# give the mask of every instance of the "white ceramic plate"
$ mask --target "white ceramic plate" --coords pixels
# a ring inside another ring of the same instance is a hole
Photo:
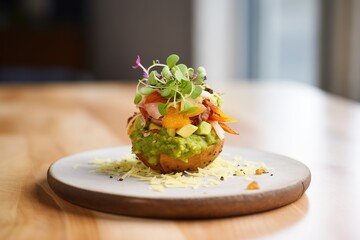
[[[268,174],[252,176],[260,185],[260,190],[246,190],[249,181],[242,177],[233,177],[223,181],[217,186],[193,188],[169,188],[164,192],[159,192],[149,189],[149,183],[141,181],[135,178],[128,178],[123,181],[119,181],[115,178],[111,178],[105,173],[89,173],[97,167],[88,163],[96,158],[117,160],[131,153],[131,146],[123,146],[80,153],[60,159],[51,165],[48,172],[48,182],[52,189],[59,195],[69,201],[79,205],[98,210],[109,212],[136,216],[155,217],[190,218],[217,217],[239,215],[268,210],[288,204],[300,198],[310,184],[310,171],[304,164],[288,157],[261,151],[228,147],[224,147],[223,153],[241,157],[254,162],[263,162],[273,170]],[[173,211],[164,212],[164,207],[172,207]],[[185,206],[187,206],[187,211],[183,212]]]

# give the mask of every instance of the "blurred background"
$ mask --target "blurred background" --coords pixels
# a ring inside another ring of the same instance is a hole
[[[339,1],[335,0],[225,0],[221,1],[213,0],[130,0],[123,1],[109,0],[72,1],[68,0],[0,0],[0,84],[96,81],[128,81],[137,79],[141,73],[130,68],[139,54],[145,66],[155,59],[165,61],[166,56],[172,53],[179,54],[182,62],[195,67],[202,65],[207,69],[209,82],[215,85],[224,84],[228,81],[251,81],[280,79],[286,81],[293,81],[313,85],[332,93],[351,99],[360,101],[360,0]]]

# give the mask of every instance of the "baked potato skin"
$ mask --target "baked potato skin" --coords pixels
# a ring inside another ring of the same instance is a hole
[[[164,171],[161,165],[160,164],[159,160],[158,163],[154,165],[155,164],[151,164],[148,162],[148,158],[145,154],[141,152],[141,153],[136,154],[137,158],[140,160],[148,167],[159,172],[164,173]]]
[[[199,154],[197,154],[189,158],[187,163],[179,159],[175,158],[169,156],[164,154],[160,154],[158,162],[156,165],[150,164],[147,157],[142,153],[136,154],[139,159],[147,166],[153,169],[162,173],[166,173],[181,172],[185,171],[194,172],[198,171],[198,168],[203,168],[209,165],[213,161],[215,160],[217,156],[221,153],[224,144],[224,140],[220,142],[210,146]]]

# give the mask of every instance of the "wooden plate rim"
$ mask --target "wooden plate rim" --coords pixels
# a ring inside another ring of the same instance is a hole
[[[237,216],[261,212],[281,207],[289,204],[301,198],[309,186],[311,181],[311,174],[309,169],[304,165],[307,170],[307,175],[295,183],[284,188],[274,190],[264,191],[260,194],[240,194],[228,196],[216,197],[188,198],[184,199],[174,198],[155,198],[137,197],[98,192],[84,189],[69,185],[55,178],[51,173],[52,164],[48,169],[47,176],[48,183],[52,190],[62,198],[74,204],[91,209],[105,212],[138,217],[181,219],[191,219],[214,218]]]

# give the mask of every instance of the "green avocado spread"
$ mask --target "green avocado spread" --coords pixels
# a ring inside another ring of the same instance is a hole
[[[211,145],[218,143],[220,140],[212,130],[211,133],[206,135],[201,135],[193,134],[190,136],[185,138],[180,136],[176,136],[174,137],[170,136],[165,128],[162,128],[154,132],[148,131],[144,123],[142,123],[141,118],[137,118],[134,123],[131,129],[130,136],[132,143],[132,152],[136,154],[143,152],[148,158],[150,164],[156,164],[159,158],[159,154],[165,154],[171,157],[177,158],[187,163],[187,159],[194,155],[199,154],[204,150]]]

